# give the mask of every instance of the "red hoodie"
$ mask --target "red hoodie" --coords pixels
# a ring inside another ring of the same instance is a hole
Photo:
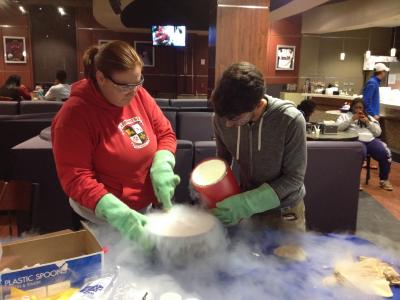
[[[63,106],[54,119],[52,125],[52,138],[53,150],[58,176],[62,186],[67,195],[84,206],[94,210],[99,199],[107,193],[112,193],[133,209],[140,210],[156,202],[149,173],[154,155],[157,150],[168,150],[175,154],[176,148],[176,137],[169,122],[153,99],[143,87],[138,88],[136,95],[126,107],[116,107],[109,103],[96,88],[92,81],[84,79],[73,84],[70,98]]]

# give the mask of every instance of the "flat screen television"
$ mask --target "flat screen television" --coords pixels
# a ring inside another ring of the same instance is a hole
[[[161,25],[152,26],[152,41],[154,46],[186,46],[186,26]]]

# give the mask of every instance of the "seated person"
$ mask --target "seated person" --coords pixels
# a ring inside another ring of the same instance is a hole
[[[10,75],[7,79],[4,85],[0,87],[0,96],[12,98],[12,100],[16,101],[25,100],[30,100],[31,98],[30,94],[28,90],[25,86],[21,84],[21,77],[18,75]]]
[[[394,186],[388,181],[391,165],[391,153],[387,145],[377,138],[381,133],[381,129],[378,121],[366,113],[363,101],[361,98],[355,98],[350,107],[350,111],[346,113],[342,113],[339,117],[336,122],[339,131],[344,131],[348,130],[357,132],[359,135],[359,141],[362,143],[364,151],[364,160],[367,154],[371,155],[372,158],[378,161],[379,165],[379,169],[380,187],[388,191],[392,191]]]
[[[52,86],[50,88],[47,92],[44,97],[45,100],[55,101],[59,101],[60,102],[64,100],[62,99],[66,99],[69,98],[71,90],[71,86],[70,85],[66,83],[67,75],[65,71],[63,70],[59,70],[58,72],[57,70],[55,84]]]
[[[311,100],[303,100],[297,107],[297,108],[303,115],[307,123],[308,121],[309,123],[309,119],[315,110],[316,104]]]

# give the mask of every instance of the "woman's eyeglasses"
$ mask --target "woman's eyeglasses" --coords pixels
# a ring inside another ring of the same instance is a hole
[[[140,78],[139,82],[135,83],[123,84],[117,82],[112,79],[111,76],[107,76],[107,80],[108,79],[112,82],[114,86],[118,88],[120,91],[125,92],[131,91],[135,89],[136,87],[141,86],[143,85],[144,79],[143,74],[141,74],[141,78]]]

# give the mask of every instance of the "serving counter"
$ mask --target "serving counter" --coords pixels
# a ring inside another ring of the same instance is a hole
[[[291,101],[298,105],[303,100],[307,98],[312,99],[316,104],[316,112],[311,116],[310,121],[316,122],[324,120],[336,120],[338,116],[337,114],[332,114],[332,111],[336,111],[347,102],[350,103],[355,98],[360,96],[356,95],[352,96],[344,95],[331,95],[311,93],[296,93],[282,92],[280,96],[283,99]],[[380,122],[382,127],[383,133],[381,137],[388,145],[394,155],[397,162],[400,158],[400,98],[395,101],[381,101],[380,106],[381,114],[380,112],[381,118]]]

